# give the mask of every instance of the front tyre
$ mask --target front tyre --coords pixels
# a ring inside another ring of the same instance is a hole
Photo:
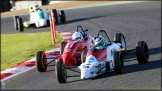
[[[45,72],[47,69],[47,61],[45,53],[42,51],[38,51],[36,55],[36,66],[38,71],[41,72]]]
[[[145,41],[139,41],[136,45],[136,53],[137,59],[139,64],[143,64],[148,62],[149,58],[149,54],[148,47]]]
[[[17,18],[19,18],[19,16],[14,16],[13,18],[15,30],[18,30]]]
[[[83,50],[81,54],[81,63],[84,63],[86,59],[86,57],[88,50]]]
[[[59,83],[66,83],[67,79],[67,70],[63,61],[64,60],[60,60],[56,62],[55,70],[57,79]]]
[[[121,60],[120,62],[121,58],[120,52],[116,51],[113,53],[113,60],[112,60],[115,73],[118,74],[122,74],[123,73],[122,69]]]
[[[116,43],[120,43],[121,44],[121,48],[124,49],[124,54],[126,51],[126,43],[124,35],[121,33],[117,33],[114,37],[114,42]],[[121,64],[123,68],[124,66],[124,61],[123,63],[124,55],[123,53],[121,56],[122,57]]]
[[[22,23],[22,18],[18,17],[20,18],[17,18],[18,31],[20,32],[24,31],[23,22]]]
[[[50,26],[50,22],[48,18],[46,21],[47,22],[47,26]]]

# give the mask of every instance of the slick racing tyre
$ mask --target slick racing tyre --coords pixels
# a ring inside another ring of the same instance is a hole
[[[114,42],[117,43],[121,43],[122,45],[122,49],[123,47],[126,53],[126,43],[124,35],[121,33],[117,33],[114,37]],[[121,55],[122,59],[121,62],[122,68],[124,65],[124,61],[123,63],[124,55]]]
[[[64,60],[58,60],[60,61],[56,62],[55,70],[57,79],[59,83],[66,83],[67,79],[67,70],[63,61]]]
[[[60,10],[62,11],[59,11],[59,15],[61,23],[64,24],[66,23],[66,19],[64,10]]]
[[[139,41],[136,45],[136,53],[137,59],[139,64],[143,64],[148,62],[149,58],[149,54],[148,47],[145,41]]]
[[[18,26],[18,31],[20,32],[24,31],[23,22],[22,23],[22,18],[18,17],[20,18],[17,18],[17,26],[18,24],[17,28]]]
[[[17,18],[19,18],[19,16],[14,16],[13,18],[15,30],[18,30]]]
[[[126,43],[124,35],[121,33],[117,33],[114,37],[114,42],[117,43],[121,43],[122,45],[122,49],[123,47],[126,52]]]
[[[62,55],[64,50],[65,45],[66,47],[67,42],[61,42],[60,47],[60,55]]]
[[[38,51],[36,55],[36,62],[37,70],[40,72],[45,72],[47,69],[47,61],[45,53],[42,51]]]
[[[86,59],[86,57],[88,50],[83,50],[81,54],[81,63],[84,63]]]
[[[47,24],[47,26],[50,26],[50,21],[48,20],[46,20]]]
[[[123,73],[122,69],[121,60],[120,62],[121,58],[120,52],[116,51],[113,53],[113,60],[112,60],[115,73],[118,74],[122,74]]]
[[[54,9],[52,11],[54,15],[55,22],[57,25],[58,21],[58,16],[57,11],[58,10]]]

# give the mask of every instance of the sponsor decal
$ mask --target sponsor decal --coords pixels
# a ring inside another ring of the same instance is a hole
[[[94,74],[94,71],[91,71],[93,72],[89,72],[92,74]]]
[[[94,58],[90,58],[90,60],[94,60]]]
[[[87,70],[83,70],[82,74],[84,75],[85,74]]]

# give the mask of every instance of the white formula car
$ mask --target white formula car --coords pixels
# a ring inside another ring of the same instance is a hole
[[[24,31],[24,28],[28,28],[33,26],[38,28],[39,27],[49,26],[50,23],[49,18],[49,14],[48,16],[46,10],[41,9],[41,13],[43,13],[43,17],[40,17],[38,14],[40,13],[36,12],[31,12],[30,14],[30,18],[23,21],[21,17],[17,16],[15,16],[13,17],[15,30],[18,30],[20,32]],[[62,24],[66,23],[66,19],[64,10],[60,10],[59,12],[59,16],[56,9],[53,9],[52,11],[54,15],[55,22],[56,24],[58,23],[58,19],[60,19],[60,21]]]
[[[124,63],[125,61],[129,61],[131,60],[127,60],[123,61],[124,57],[125,56],[131,54],[129,53],[134,51],[136,53],[137,59],[139,64],[147,63],[149,58],[148,47],[145,41],[139,41],[136,45],[136,49],[130,50],[126,50],[126,43],[124,35],[122,33],[118,33],[114,36],[114,40],[115,41],[111,42],[107,34],[104,30],[100,30],[98,34],[95,38],[95,46],[89,51],[85,50],[83,51],[81,57],[82,55],[82,64],[80,65],[81,73],[81,79],[87,79],[98,76],[99,75],[104,73],[109,72],[115,71],[116,74],[120,74],[124,72],[123,71],[122,68],[124,67]],[[135,60],[134,58],[133,60]]]

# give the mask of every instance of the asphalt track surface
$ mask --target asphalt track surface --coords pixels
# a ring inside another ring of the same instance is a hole
[[[116,33],[120,32],[124,34],[126,41],[127,45],[127,49],[134,49],[137,42],[143,40],[148,44],[150,57],[148,64],[139,65],[137,60],[124,63],[124,74],[117,75],[113,72],[104,74],[95,78],[86,80],[80,80],[80,74],[72,71],[68,71],[68,76],[67,83],[63,84],[58,84],[55,74],[54,66],[49,66],[47,72],[39,73],[36,68],[33,69],[17,76],[12,78],[5,81],[6,85],[6,89],[15,90],[55,90],[113,90],[124,89],[122,90],[130,89],[128,90],[135,89],[146,89],[144,90],[152,89],[161,90],[161,49],[162,51],[161,42],[161,1],[150,2],[152,1],[148,1],[144,2],[137,3],[127,4],[108,6],[97,7],[87,8],[68,10],[65,11],[67,19],[67,24],[61,25],[57,25],[57,30],[75,31],[77,25],[82,25],[86,29],[88,29],[91,35],[96,35],[98,31],[102,29],[106,31],[113,42],[113,37]],[[13,29],[12,17],[8,18],[1,18],[1,34],[12,33],[19,33]],[[42,31],[49,30],[49,27],[45,28],[27,30],[22,33],[33,32],[38,32]],[[28,15],[24,15],[23,18],[28,17]],[[134,56],[129,56],[130,59]]]

